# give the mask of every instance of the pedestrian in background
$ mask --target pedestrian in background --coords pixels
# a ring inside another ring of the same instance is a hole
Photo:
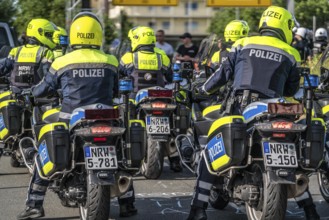
[[[172,45],[168,44],[170,43],[165,42],[165,34],[164,30],[161,30],[161,29],[156,32],[156,42],[155,46],[165,51],[166,55],[168,56],[171,61],[174,53],[174,50],[172,46]]]
[[[198,47],[192,43],[192,35],[189,33],[187,32],[180,36],[181,41],[182,39],[183,44],[179,46],[174,57],[174,60],[172,61],[176,61],[178,60],[184,62],[190,61],[192,65],[194,60],[194,59],[198,52]]]

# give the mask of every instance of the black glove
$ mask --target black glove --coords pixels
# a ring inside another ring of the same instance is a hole
[[[207,95],[206,91],[204,90],[203,85],[199,85],[195,87],[195,90],[196,94],[203,95]]]

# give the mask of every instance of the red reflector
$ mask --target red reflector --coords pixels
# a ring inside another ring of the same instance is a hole
[[[291,129],[293,125],[293,123],[291,122],[281,121],[277,121],[279,122],[272,122],[272,128],[277,129]]]
[[[94,142],[106,142],[107,140],[107,138],[105,137],[95,137],[93,138]]]
[[[115,119],[119,118],[119,110],[117,109],[86,109],[85,112],[85,119]]]
[[[166,106],[166,104],[161,102],[154,102],[156,103],[152,103],[152,108],[165,108]]]
[[[155,115],[162,115],[164,113],[161,111],[152,111],[152,114]]]
[[[99,126],[97,127],[91,127],[91,133],[94,134],[99,134],[110,133],[111,131],[111,127],[105,126]]]
[[[172,97],[173,92],[171,91],[173,90],[148,90],[148,96],[151,97]]]
[[[282,133],[273,133],[273,135],[271,136],[278,138],[285,138],[286,136],[286,134]]]

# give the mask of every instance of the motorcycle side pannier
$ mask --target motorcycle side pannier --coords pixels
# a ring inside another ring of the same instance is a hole
[[[58,122],[56,123],[52,123],[44,125],[40,130],[38,137],[38,151],[40,158],[40,164],[43,172],[45,176],[49,176],[58,171],[63,171],[69,165],[70,157],[70,151],[69,132],[66,123],[62,122]]]
[[[178,120],[175,120],[175,128],[178,128],[179,130],[178,134],[179,133],[183,133],[183,134],[187,132],[187,130],[190,126],[190,111],[187,107],[183,105],[180,105],[177,107],[176,114],[179,118]]]
[[[246,158],[247,149],[246,140],[247,135],[246,130],[246,125],[242,116],[226,116],[215,121],[210,128],[208,135],[208,139],[207,143],[206,152],[207,158],[210,163],[213,170],[216,171],[221,171],[231,166],[240,165],[242,161]]]
[[[130,120],[130,133],[131,151],[131,155],[132,167],[134,167],[139,168],[142,160],[143,160],[145,154],[146,138],[146,134],[145,125],[144,121],[140,120]]]
[[[0,107],[1,111],[0,116],[0,139],[3,140],[7,138],[11,135],[14,135],[20,133],[22,124],[21,119],[22,110],[20,106],[18,106],[16,101],[14,100],[8,100],[0,103]]]
[[[324,147],[325,141],[325,129],[323,120],[320,118],[313,118],[312,120],[311,133],[311,142],[310,161],[310,167],[313,168],[317,168],[320,164],[320,163],[323,158]]]

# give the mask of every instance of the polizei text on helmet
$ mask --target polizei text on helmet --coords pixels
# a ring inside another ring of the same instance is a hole
[[[95,34],[93,33],[84,33],[78,32],[77,34],[77,38],[92,39],[96,38],[95,37]]]

